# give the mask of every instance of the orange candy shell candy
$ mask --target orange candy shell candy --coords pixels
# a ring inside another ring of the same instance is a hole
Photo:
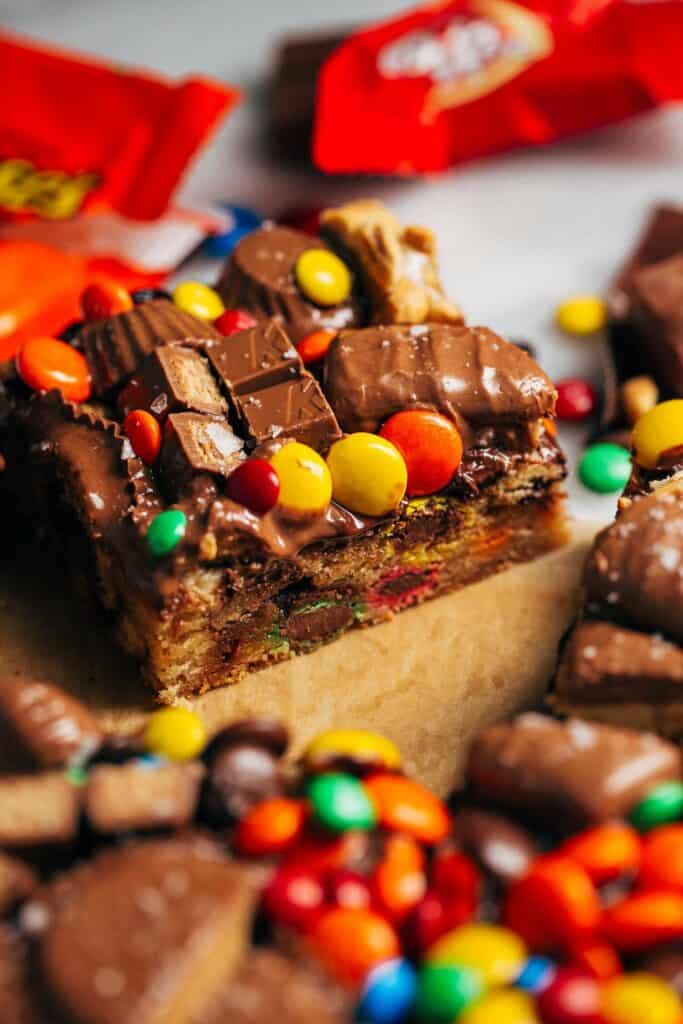
[[[157,458],[160,452],[162,436],[161,428],[157,420],[148,411],[139,409],[129,412],[123,424],[124,430],[130,441],[136,455],[148,464],[152,464]]]
[[[635,872],[640,864],[642,844],[639,834],[634,828],[624,823],[613,822],[596,826],[586,830],[573,837],[563,844],[560,851],[579,863],[596,884],[601,884],[629,872]]]
[[[403,776],[387,774],[376,774],[365,780],[364,785],[377,810],[380,824],[386,828],[407,833],[419,841],[429,844],[434,844],[446,838],[450,831],[451,819],[443,803],[428,789],[415,781]]]
[[[668,890],[655,890],[635,893],[618,903],[606,908],[600,930],[621,952],[641,952],[668,942],[683,939],[683,895]]]
[[[16,360],[18,373],[26,385],[32,389],[47,391],[57,388],[67,400],[78,402],[87,400],[91,393],[91,380],[88,365],[82,354],[64,342],[50,337],[37,337],[28,341],[21,347]]]
[[[667,888],[683,893],[683,822],[659,827],[648,834],[644,842],[643,858],[639,880],[639,885],[649,888]]]
[[[401,453],[406,463],[408,475],[407,492],[409,497],[425,496],[443,489],[451,480],[461,462],[463,451],[462,439],[454,423],[439,413],[427,410],[406,410],[393,415],[383,424],[380,435],[395,445]]]
[[[388,837],[385,854],[375,871],[372,880],[372,890],[376,904],[390,920],[400,923],[424,896],[427,882],[424,867],[424,853],[420,845],[408,835],[396,834]]]
[[[88,320],[97,320],[102,319],[125,312],[133,308],[133,302],[128,291],[117,281],[105,279],[95,281],[86,287],[81,296],[81,307],[84,318]]]
[[[601,909],[597,891],[585,869],[572,859],[561,854],[552,854],[537,858],[528,874],[511,887],[505,909],[505,923],[520,934],[535,952],[551,951],[557,949],[566,949],[571,943],[596,930],[600,922]]]
[[[302,802],[284,798],[273,798],[261,802],[251,809],[239,823],[234,839],[236,848],[243,854],[258,856],[279,853],[291,847],[301,833],[305,819],[305,808]]]
[[[400,955],[400,943],[392,926],[380,915],[366,909],[341,907],[329,910],[320,918],[311,935],[313,949],[334,977],[343,984],[352,987],[360,985],[370,970],[377,964]]]

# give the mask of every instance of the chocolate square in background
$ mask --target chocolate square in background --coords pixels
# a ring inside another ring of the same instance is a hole
[[[235,398],[236,414],[240,423],[240,429],[253,446],[272,439],[283,438],[292,438],[319,449],[325,448],[341,435],[336,418],[317,382],[310,374],[304,373],[298,377],[248,395],[241,394]]]
[[[144,360],[119,397],[119,406],[124,416],[134,409],[146,409],[160,418],[169,414],[187,411],[219,416],[225,413],[227,404],[220,392],[207,361],[197,350],[180,346],[168,345],[157,349]]]
[[[207,352],[214,369],[228,391],[240,395],[276,385],[298,375],[303,369],[303,363],[294,346],[281,326],[276,321],[268,321],[252,328],[237,333],[211,345]]]

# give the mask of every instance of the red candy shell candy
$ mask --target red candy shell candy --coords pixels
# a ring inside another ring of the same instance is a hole
[[[380,915],[366,909],[334,908],[324,913],[311,932],[312,947],[334,977],[343,984],[353,987],[359,986],[372,968],[382,962],[400,956],[400,945],[396,933],[390,924]]]
[[[263,907],[271,919],[277,923],[300,930],[306,930],[312,927],[319,918],[325,903],[325,891],[321,879],[315,872],[302,868],[281,868],[276,871],[263,893]]]
[[[574,963],[576,967],[600,981],[606,981],[622,973],[622,964],[616,951],[612,945],[598,937],[588,937],[571,946],[567,958]]]
[[[683,936],[683,895],[672,891],[660,890],[647,891],[631,894],[625,899],[607,908],[604,912],[601,931],[621,952],[640,952],[671,941],[680,940]]]
[[[454,920],[443,896],[435,890],[429,890],[418,904],[412,910],[404,923],[402,930],[403,940],[408,954],[412,956],[418,956],[431,946],[435,941],[455,927],[469,919],[469,915],[458,920]]]
[[[555,386],[558,394],[556,406],[556,414],[558,419],[566,421],[580,421],[585,419],[593,413],[596,405],[596,395],[594,389],[587,381],[577,378],[566,378],[557,382]]]
[[[639,885],[649,888],[662,888],[676,890],[683,894],[683,823],[677,823],[656,828],[646,836],[644,843],[643,858],[639,880]]]
[[[21,378],[27,386],[35,390],[47,390],[58,389],[67,400],[78,402],[87,400],[91,393],[91,378],[87,363],[83,355],[65,342],[49,337],[38,337],[26,342],[19,351],[16,361],[17,370]]]
[[[81,306],[84,318],[88,320],[99,320],[131,310],[134,304],[128,291],[119,282],[102,280],[92,283],[83,292],[81,296]]]
[[[403,776],[381,773],[365,779],[364,786],[377,810],[380,826],[390,830],[404,832],[421,842],[432,844],[442,841],[450,832],[451,820],[443,802],[424,786],[413,780]]]
[[[319,330],[311,333],[300,340],[297,345],[297,350],[304,364],[310,364],[319,361],[324,358],[331,343],[337,332],[331,331]]]
[[[535,952],[544,952],[567,948],[572,943],[595,931],[600,921],[601,909],[597,892],[589,876],[583,867],[569,857],[558,853],[537,858],[527,875],[511,886],[505,908],[505,923],[520,934]]]
[[[257,515],[263,515],[274,507],[278,499],[280,488],[280,482],[276,471],[267,460],[259,458],[250,458],[241,464],[227,479],[225,487],[225,493],[228,498],[244,506]]]
[[[368,883],[362,875],[345,869],[337,869],[329,872],[326,881],[326,890],[329,901],[334,905],[348,908],[361,909],[369,907],[371,902],[371,895]]]
[[[158,421],[148,412],[144,410],[133,410],[126,417],[123,425],[124,431],[128,437],[136,455],[146,463],[150,465],[156,461],[161,447],[162,433]]]
[[[439,413],[427,410],[408,410],[395,414],[386,421],[380,431],[381,436],[393,443],[402,454],[406,463],[408,476],[407,493],[409,497],[424,496],[437,492],[449,484],[460,464],[463,452],[463,445],[459,432],[452,421]]]
[[[273,798],[261,802],[251,809],[240,822],[234,836],[235,846],[240,853],[257,856],[279,853],[291,847],[300,835],[305,821],[305,809],[303,803],[288,798]]]
[[[601,988],[596,979],[584,972],[573,967],[560,967],[550,984],[537,998],[537,1006],[544,1024],[604,1024],[604,1019],[601,1014]]]
[[[559,852],[566,854],[582,866],[596,884],[602,884],[627,873],[635,872],[640,864],[642,843],[638,832],[626,823],[613,822],[596,826],[586,830],[573,837],[563,844]]]
[[[479,872],[474,863],[465,855],[457,851],[449,851],[439,855],[434,859],[431,878],[432,884],[448,903],[459,900],[463,905],[471,908],[470,912],[473,913],[477,906],[479,898],[480,882]]]
[[[217,318],[214,322],[214,327],[222,334],[227,337],[239,332],[250,328],[256,326],[257,322],[255,318],[247,311],[240,309],[228,309]]]

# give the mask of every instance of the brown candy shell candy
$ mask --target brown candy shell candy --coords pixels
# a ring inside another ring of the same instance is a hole
[[[499,814],[473,808],[464,808],[455,814],[453,819],[452,838],[469,855],[499,884],[506,885],[523,876],[539,852],[530,834],[511,819]]]
[[[38,954],[47,991],[65,1017],[90,1024],[190,1024],[223,988],[244,957],[254,896],[247,871],[222,859],[214,844],[182,840],[133,844],[95,862],[69,897],[53,908],[50,920],[40,939]]]
[[[214,753],[210,760],[209,772],[203,789],[201,805],[202,816],[215,828],[224,827],[241,818],[256,804],[265,799],[283,795],[285,789],[283,775],[274,754],[263,746],[245,743],[231,743],[223,746]]]
[[[228,745],[239,743],[248,743],[265,747],[278,757],[284,755],[289,743],[289,733],[285,725],[280,720],[263,717],[240,720],[227,726],[214,735],[204,751],[203,757],[209,764],[214,755]]]

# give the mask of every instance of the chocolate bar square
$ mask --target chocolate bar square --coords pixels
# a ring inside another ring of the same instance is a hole
[[[7,776],[0,778],[0,846],[10,848],[37,846],[50,843],[67,842],[75,838],[78,828],[81,804],[81,789],[69,781],[64,774],[57,772],[30,776]]]
[[[215,370],[228,390],[238,395],[271,387],[298,375],[302,370],[303,364],[294,346],[281,326],[276,321],[269,321],[213,343],[207,347],[207,353]]]
[[[243,443],[235,434],[226,420],[187,412],[174,414],[168,417],[162,450],[160,468],[166,482],[173,491],[180,491],[195,473],[206,473],[227,478],[241,461],[243,453]]]
[[[124,416],[133,409],[144,409],[150,411],[160,418],[172,413],[189,411],[218,416],[224,414],[227,406],[205,358],[197,350],[180,346],[167,345],[157,349],[143,361],[120,395],[119,405]]]
[[[335,416],[316,380],[310,374],[304,373],[296,378],[248,395],[242,395],[235,398],[236,410],[242,429],[250,442],[257,445],[269,440],[279,438],[293,438],[316,448],[324,448],[341,435]]]
[[[181,827],[190,824],[195,814],[203,770],[198,763],[181,764],[167,763],[151,766],[133,763],[121,765],[100,765],[91,772],[85,795],[85,813],[92,827],[101,834],[113,834],[135,830],[147,831],[163,827]]]
[[[21,744],[41,767],[50,769],[70,766],[84,760],[98,748],[103,739],[102,731],[86,707],[51,684],[39,681],[8,678],[0,681],[0,718],[5,720]]]
[[[644,267],[633,274],[631,290],[631,309],[633,323],[646,343],[650,363],[650,371],[665,393],[678,396],[683,395],[683,253],[661,262]]]

